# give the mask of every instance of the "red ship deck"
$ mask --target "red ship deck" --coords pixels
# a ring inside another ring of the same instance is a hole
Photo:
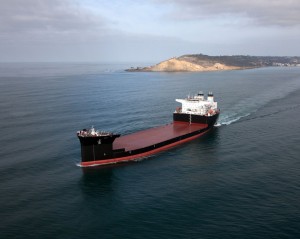
[[[122,136],[116,139],[113,145],[113,149],[118,149],[125,148],[125,151],[135,150],[156,144],[178,137],[191,133],[195,131],[203,129],[207,127],[207,124],[192,124],[180,122],[174,122],[169,124],[162,126],[141,131],[131,134]]]

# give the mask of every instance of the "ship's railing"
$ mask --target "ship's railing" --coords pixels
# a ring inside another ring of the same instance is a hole
[[[113,135],[112,133],[103,131],[94,131],[83,129],[84,130],[77,131],[77,135],[83,137],[94,137],[105,136],[109,136]]]
[[[203,111],[200,111],[194,110],[183,112],[186,114],[196,115],[209,116],[213,116],[219,113],[221,111],[218,109],[213,109],[209,108],[211,109],[207,109]],[[177,107],[174,113],[183,113],[181,107]]]

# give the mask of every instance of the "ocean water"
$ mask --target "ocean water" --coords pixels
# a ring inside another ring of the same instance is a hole
[[[300,238],[300,68],[266,68],[238,71],[195,73],[129,73],[122,70],[130,65],[79,63],[0,63],[0,119],[1,127],[0,144],[0,238],[214,238]],[[95,168],[85,171],[76,165],[80,160],[80,146],[76,134],[77,130],[93,125],[99,129],[125,134],[167,123],[172,120],[172,113],[178,104],[174,100],[200,91],[213,91],[222,113],[216,128],[203,137],[141,161],[104,168]]]

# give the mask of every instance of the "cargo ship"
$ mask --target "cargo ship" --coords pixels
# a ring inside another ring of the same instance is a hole
[[[135,133],[122,136],[114,133],[99,131],[93,127],[89,129],[84,129],[77,132],[77,137],[79,138],[81,146],[81,161],[78,165],[82,167],[100,166],[137,160],[152,155],[197,138],[209,131],[215,124],[219,116],[220,112],[214,99],[213,93],[209,92],[206,98],[202,92],[193,96],[189,96],[184,99],[176,99],[177,102],[181,103],[181,106],[176,108],[173,114],[173,122],[165,125],[140,131]]]

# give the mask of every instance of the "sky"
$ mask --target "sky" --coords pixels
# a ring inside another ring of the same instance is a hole
[[[105,62],[109,63],[118,62],[157,62],[187,54],[231,55],[284,56],[300,56],[300,0],[294,0],[132,0],[0,0],[0,62]]]

